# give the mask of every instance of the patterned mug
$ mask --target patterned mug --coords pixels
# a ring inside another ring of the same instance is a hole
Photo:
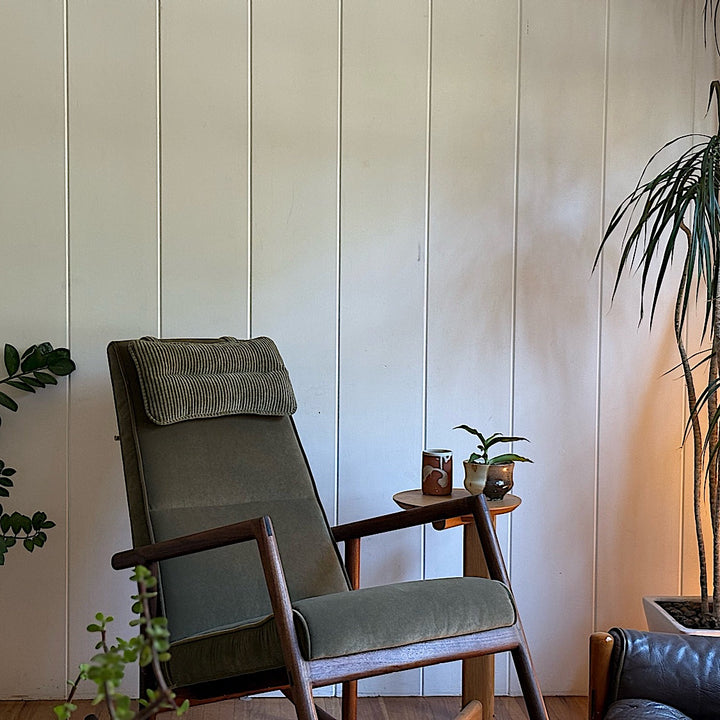
[[[450,495],[452,491],[452,451],[445,449],[427,449],[423,451],[422,474],[422,493],[428,495]]]

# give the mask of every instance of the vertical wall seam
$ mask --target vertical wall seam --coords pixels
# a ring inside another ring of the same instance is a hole
[[[431,147],[432,100],[433,26],[433,0],[428,0],[427,47],[426,112],[425,165],[425,198],[423,284],[422,371],[422,389],[421,428],[423,448],[427,445],[428,399],[428,351],[429,329],[429,267],[430,245],[430,193]],[[425,540],[428,528],[424,526],[421,538],[421,577],[425,580],[426,570],[426,545]]]
[[[343,69],[343,0],[337,0],[337,70],[336,87],[337,97],[336,120],[336,225],[335,284],[335,361],[334,450],[334,462],[333,511],[335,524],[339,524],[340,510],[340,401],[341,363],[341,297],[342,285],[341,281],[342,253],[342,127]],[[333,696],[339,696],[341,686],[336,684],[333,688]]]
[[[513,435],[515,416],[515,383],[516,361],[517,319],[518,261],[519,210],[520,156],[520,122],[521,100],[522,44],[523,10],[523,0],[517,0],[516,68],[516,91],[514,115],[515,127],[513,169],[513,204],[511,266],[510,346],[509,351],[509,374],[508,383],[509,405],[509,432]],[[512,583],[512,539],[513,519],[511,513],[507,519],[506,537],[508,550],[506,561],[508,575]],[[509,693],[512,675],[509,662],[505,662],[505,691]]]
[[[595,631],[598,626],[599,584],[598,579],[599,557],[600,469],[602,372],[603,309],[604,257],[600,257],[597,273],[597,304],[595,414],[594,453],[594,493],[592,553],[592,611],[591,616],[592,626],[591,631]],[[600,221],[600,237],[602,237],[605,225],[606,211],[607,157],[609,78],[610,28],[610,0],[606,0],[605,11],[604,73],[603,84],[603,113],[602,124],[599,213]]]
[[[253,92],[253,0],[247,0],[247,133],[247,277],[247,329],[248,337],[252,337],[253,331],[252,323],[253,281],[252,263],[253,259],[253,131],[253,114],[252,110]]]
[[[63,56],[64,172],[64,201],[65,283],[65,336],[67,347],[70,347],[71,295],[71,276],[70,272],[71,262],[70,233],[70,185],[69,152],[70,143],[69,130],[69,40],[68,17],[68,0],[63,1]],[[65,682],[71,680],[70,665],[70,471],[70,456],[71,452],[70,439],[72,375],[70,376],[65,388],[66,408],[66,430],[65,443],[66,447],[65,466],[65,510],[64,514],[65,526],[64,536],[65,552],[64,614],[65,618],[64,637]]]
[[[686,511],[685,492],[687,479],[686,470],[687,449],[684,441],[684,430],[689,419],[688,399],[686,386],[683,382],[682,389],[682,404],[681,413],[682,421],[681,436],[683,440],[681,444],[680,489],[679,516],[679,543],[677,594],[683,595],[685,559],[685,521]],[[692,92],[691,113],[692,133],[698,133],[697,98],[697,67],[698,45],[697,40],[699,32],[705,28],[699,28],[701,16],[700,1],[696,0],[693,4],[694,16],[691,51],[692,57],[690,70]],[[689,323],[686,323],[684,330],[684,339],[686,347],[688,347],[689,335]]]
[[[339,524],[340,454],[340,392],[341,370],[341,300],[342,284],[341,280],[342,260],[342,134],[343,80],[343,0],[338,0],[337,7],[337,112],[336,118],[337,132],[336,161],[336,225],[335,290],[335,418],[334,439],[334,522]]]
[[[429,328],[429,268],[430,246],[430,183],[431,161],[432,103],[433,34],[433,0],[428,0],[427,9],[427,49],[426,62],[427,66],[426,91],[426,127],[425,150],[425,197],[423,279],[422,364],[421,437],[423,448],[427,446],[428,402],[428,350]],[[424,525],[420,536],[420,578],[425,580],[427,571],[426,540],[429,527]],[[425,669],[420,670],[420,695],[425,696]]]
[[[157,260],[157,330],[159,338],[163,336],[163,274],[162,270],[163,258],[162,225],[162,89],[161,69],[162,65],[161,50],[161,0],[156,0],[156,65],[155,69],[156,75],[156,226]]]

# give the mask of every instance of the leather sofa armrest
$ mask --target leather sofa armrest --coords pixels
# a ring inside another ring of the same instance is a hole
[[[641,698],[667,704],[698,720],[709,720],[720,717],[720,638],[647,632],[616,628],[609,630],[614,642],[608,677],[608,690],[607,703],[630,698]]]

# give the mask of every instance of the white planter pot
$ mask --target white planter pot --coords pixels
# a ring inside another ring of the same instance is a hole
[[[647,596],[643,598],[643,606],[649,630],[655,632],[666,632],[678,634],[699,635],[714,637],[720,637],[720,629],[716,630],[706,629],[691,629],[684,626],[679,623],[657,603],[687,600],[700,600],[699,596],[695,597],[691,596]]]

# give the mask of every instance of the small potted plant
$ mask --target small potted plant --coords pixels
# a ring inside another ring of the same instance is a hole
[[[513,453],[504,453],[489,458],[489,449],[497,444],[519,441],[527,441],[527,437],[505,436],[500,433],[495,433],[486,437],[476,429],[464,424],[453,429],[462,429],[478,438],[480,442],[477,446],[479,452],[474,452],[464,461],[465,475],[464,485],[469,492],[473,494],[483,493],[488,499],[495,500],[500,499],[506,495],[513,486],[513,471],[515,462],[533,462],[530,459]]]

